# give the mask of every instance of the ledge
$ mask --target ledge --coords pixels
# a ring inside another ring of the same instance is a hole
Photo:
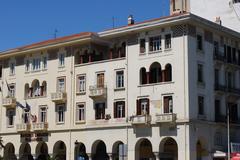
[[[176,83],[173,81],[169,81],[171,82],[164,82],[154,83],[148,84],[138,85],[138,87],[145,87],[159,85],[172,84]]]
[[[119,58],[109,59],[105,60],[92,62],[79,64],[76,64],[73,66],[77,67],[89,65],[94,64],[104,63],[109,62],[121,60],[125,60],[126,58],[127,57],[123,57]]]

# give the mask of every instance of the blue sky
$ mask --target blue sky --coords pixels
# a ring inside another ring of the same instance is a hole
[[[98,32],[107,29],[112,28],[112,16],[115,20],[115,26],[127,25],[127,18],[129,14],[133,14],[136,22],[159,17],[164,16],[169,14],[169,0],[2,0],[0,3],[0,51],[2,51],[13,48],[53,38],[55,29],[59,30],[56,36],[60,37],[86,31]]]

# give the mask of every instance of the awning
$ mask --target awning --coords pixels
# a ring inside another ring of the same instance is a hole
[[[227,156],[227,154],[225,152],[221,151],[215,151],[217,152],[213,153],[213,157],[216,158],[223,158]]]

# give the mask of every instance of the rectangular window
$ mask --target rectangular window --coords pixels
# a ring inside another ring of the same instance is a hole
[[[95,106],[95,119],[97,120],[101,119],[105,119],[105,102],[101,103],[96,103]]]
[[[164,104],[164,108],[163,113],[173,113],[173,101],[172,96],[164,96],[163,98]]]
[[[198,82],[203,83],[204,82],[203,73],[203,65],[202,64],[198,64]]]
[[[117,71],[116,74],[116,88],[124,88],[124,71]]]
[[[86,75],[79,75],[78,78],[77,90],[79,93],[83,93],[86,92]]]
[[[44,56],[42,61],[43,65],[43,69],[47,69],[47,59],[48,61],[47,56]]]
[[[39,118],[39,122],[43,122],[41,123],[46,122],[47,122],[47,107],[46,106],[42,106],[40,107]]]
[[[7,109],[7,126],[9,127],[13,127],[14,126],[14,122],[15,110],[13,109]]]
[[[65,78],[63,77],[61,77],[57,79],[57,92],[65,92]]]
[[[138,99],[137,102],[137,115],[144,115],[149,114],[149,99],[147,98],[143,98],[145,99]]]
[[[201,50],[203,50],[203,46],[202,37],[201,35],[197,35],[197,50],[203,51]]]
[[[219,53],[218,54],[219,50],[219,43],[215,41],[214,42],[214,55],[218,55]]]
[[[158,51],[162,49],[161,46],[161,36],[157,36],[155,37],[151,37],[149,41],[149,51]]]
[[[97,87],[99,88],[103,88],[104,86],[104,73],[100,73],[98,74],[97,75]]]
[[[171,34],[167,34],[166,36],[165,34],[165,49],[170,49],[171,47]]]
[[[15,97],[15,84],[10,84],[8,85],[9,89],[8,87],[9,91],[9,94],[8,92],[9,97]]]
[[[59,57],[59,67],[64,67],[65,65],[65,54],[64,53],[60,53],[58,59]]]
[[[32,61],[32,69],[33,71],[37,71],[41,69],[41,59],[39,58],[34,58]]]
[[[56,106],[57,116],[57,120],[56,118],[57,123],[64,123],[65,119],[65,104],[59,104]]]
[[[146,49],[146,40],[144,39],[140,39],[140,53],[145,53]]]
[[[30,71],[30,60],[28,58],[25,63],[25,71],[28,72]]]
[[[124,118],[125,116],[125,101],[117,101],[119,102],[114,102],[114,118]]]
[[[23,110],[23,114],[22,117],[23,123],[30,123],[30,119],[28,118],[30,118],[30,114],[29,110]]]
[[[83,103],[79,103],[78,105],[77,103],[76,110],[76,121],[78,122],[85,121],[85,104]]]
[[[10,70],[10,75],[15,75],[15,64],[16,63],[12,62],[8,65],[11,65],[9,66]]]
[[[202,96],[198,96],[198,114],[200,115],[204,115],[204,97]]]

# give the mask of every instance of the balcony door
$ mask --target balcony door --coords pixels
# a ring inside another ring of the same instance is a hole
[[[97,76],[97,87],[100,88],[104,87],[104,73],[98,73]]]

